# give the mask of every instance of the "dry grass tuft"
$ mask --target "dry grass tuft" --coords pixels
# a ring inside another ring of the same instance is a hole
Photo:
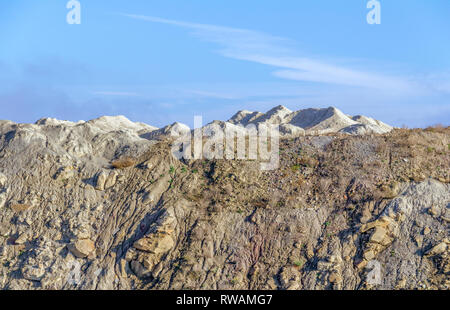
[[[32,208],[32,206],[31,205],[23,204],[13,204],[10,206],[13,211],[16,212],[23,212],[28,210]]]
[[[311,168],[315,168],[319,165],[319,161],[316,159],[312,157],[308,156],[303,156],[299,158],[297,158],[297,165],[293,167],[293,171],[294,170],[296,166],[298,168],[295,170],[298,170],[299,166],[309,167]]]
[[[446,131],[449,127],[445,127],[445,126],[441,124],[437,124],[433,126],[431,126],[426,128],[425,131],[439,133],[445,133]]]
[[[132,159],[134,158],[127,157],[123,157],[125,158],[118,159],[111,162],[111,165],[116,169],[122,169],[130,167],[136,165],[136,160]]]

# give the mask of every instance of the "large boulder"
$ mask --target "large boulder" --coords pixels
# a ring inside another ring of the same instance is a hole
[[[80,239],[73,243],[73,244],[69,245],[69,250],[70,250],[72,254],[78,258],[85,258],[89,256],[94,255],[95,249],[95,244],[92,240],[86,239]]]
[[[171,249],[174,245],[174,242],[171,236],[163,234],[154,234],[149,237],[145,237],[135,242],[133,246],[137,249],[141,251],[152,253],[157,255],[165,253]]]

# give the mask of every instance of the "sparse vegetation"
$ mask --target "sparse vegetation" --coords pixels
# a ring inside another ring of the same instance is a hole
[[[450,127],[445,127],[445,126],[441,124],[437,124],[426,128],[425,131],[436,133],[445,133],[448,128]]]
[[[304,261],[302,260],[297,260],[295,261],[294,262],[294,266],[296,266],[298,268],[302,268],[304,264]]]
[[[230,282],[232,285],[236,285],[239,281],[237,278],[233,278]]]
[[[307,156],[303,156],[297,159],[297,166],[302,166],[310,168],[314,168],[319,164],[318,160],[312,157]]]
[[[294,172],[296,172],[301,169],[301,166],[299,165],[295,165],[291,167],[291,170]]]

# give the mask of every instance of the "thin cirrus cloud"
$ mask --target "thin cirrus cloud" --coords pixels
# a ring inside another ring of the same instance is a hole
[[[197,90],[188,90],[190,91],[185,91],[189,94],[190,94],[201,97],[211,98],[222,99],[226,99],[230,100],[239,99],[239,96],[231,95],[223,93],[214,92]]]
[[[109,96],[113,96],[132,97],[136,97],[141,96],[137,93],[131,92],[127,92],[109,91],[94,91],[93,93],[94,95]]]
[[[296,51],[288,47],[290,40],[251,30],[204,24],[200,24],[166,19],[156,17],[130,14],[119,14],[126,17],[156,23],[161,23],[191,29],[194,35],[200,39],[220,45],[222,48],[219,52],[225,57],[257,63],[280,69],[273,72],[273,75],[279,78],[291,80],[360,87],[368,88],[403,95],[412,95],[427,91],[417,81],[407,78],[357,70],[330,64],[306,57],[298,57]]]

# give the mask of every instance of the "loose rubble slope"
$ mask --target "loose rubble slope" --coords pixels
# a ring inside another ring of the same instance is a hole
[[[363,125],[384,127],[377,121],[362,117],[351,118],[334,109],[291,111],[278,107],[266,114],[241,111],[228,123],[272,122],[299,127],[305,131],[280,140],[280,168],[272,171],[259,171],[259,161],[218,160],[176,160],[171,154],[171,140],[166,129],[159,130],[144,124],[135,124],[122,117],[108,117],[86,122],[75,123],[44,119],[34,124],[19,124],[0,120],[0,289],[357,289],[448,289],[450,284],[449,228],[450,214],[450,128],[406,129],[385,128],[389,132],[366,131],[362,134],[347,135],[348,126]],[[175,124],[171,126],[183,130],[184,125]]]

